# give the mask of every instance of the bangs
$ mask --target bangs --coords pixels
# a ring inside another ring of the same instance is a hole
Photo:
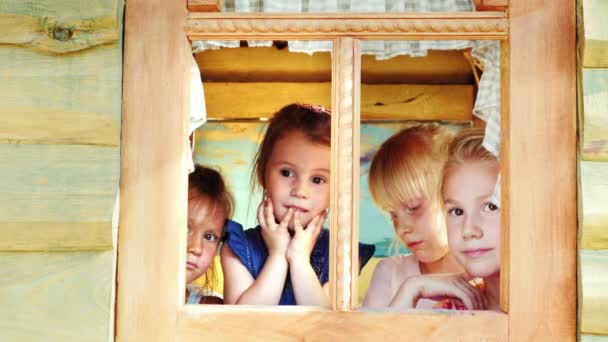
[[[432,198],[430,190],[434,189],[438,185],[438,181],[433,178],[439,178],[440,171],[434,170],[425,158],[413,158],[410,156],[407,161],[403,161],[396,158],[384,159],[382,164],[370,170],[369,186],[374,202],[383,210],[388,212],[395,210],[400,206],[406,203],[423,198]]]

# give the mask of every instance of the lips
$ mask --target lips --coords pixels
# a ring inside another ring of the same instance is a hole
[[[197,264],[193,262],[188,261],[186,264],[187,271],[188,270],[194,270],[198,268]]]
[[[471,249],[466,249],[462,251],[463,254],[470,258],[477,258],[483,256],[489,252],[493,250],[493,248],[475,248]]]
[[[309,211],[304,208],[296,205],[286,205],[288,206],[284,206],[288,209],[294,209],[292,210],[302,212],[305,213]]]
[[[422,241],[418,241],[408,242],[407,245],[408,249],[414,249],[419,246],[420,246],[423,241],[421,240]]]

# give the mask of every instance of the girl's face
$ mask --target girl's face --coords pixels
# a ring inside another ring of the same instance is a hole
[[[421,263],[431,263],[437,261],[447,255],[449,251],[445,226],[445,221],[442,210],[435,199],[431,200],[426,197],[424,197],[401,205],[397,210],[390,212],[391,217],[396,233],[400,240],[415,256]]]
[[[499,273],[500,259],[500,209],[491,200],[499,171],[499,164],[495,161],[474,161],[454,167],[446,178],[444,186],[444,198],[447,215],[448,238],[451,251],[454,256],[463,266],[468,273],[475,277],[488,277]]]
[[[222,234],[224,225],[227,215],[225,209],[210,200],[208,196],[198,193],[198,191],[189,189],[188,212],[188,226],[187,249],[186,278],[186,283],[190,283],[204,274],[212,263],[218,247]]]
[[[301,132],[295,131],[287,133],[277,141],[272,150],[264,175],[266,196],[270,197],[274,210],[275,221],[280,222],[290,207],[299,212],[299,219],[304,228],[316,216],[326,209],[329,203],[330,157],[330,147],[325,145],[312,143]],[[287,226],[290,230],[294,229],[293,217]]]

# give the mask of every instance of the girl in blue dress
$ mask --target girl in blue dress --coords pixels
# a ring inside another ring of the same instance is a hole
[[[329,232],[322,227],[328,211],[330,192],[330,160],[331,120],[330,113],[323,106],[291,104],[278,111],[271,120],[255,158],[253,179],[264,190],[264,197],[257,210],[258,227],[244,231],[240,225],[230,222],[227,227],[227,240],[221,250],[221,258],[224,275],[224,303],[229,304],[274,305],[313,305],[328,306],[329,246]],[[360,267],[364,266],[374,252],[374,246],[359,244]]]

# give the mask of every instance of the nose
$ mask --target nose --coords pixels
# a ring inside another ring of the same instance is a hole
[[[202,239],[198,236],[189,236],[188,238],[188,242],[187,249],[188,247],[188,252],[198,256],[202,255],[203,249],[203,244]]]
[[[413,225],[409,223],[403,215],[401,215],[397,214],[396,216],[392,218],[394,227],[397,232],[398,235],[408,234],[413,232]]]
[[[309,185],[306,179],[300,178],[296,178],[294,181],[291,193],[292,196],[300,198],[304,198],[308,197],[309,193]]]
[[[467,215],[467,216],[463,225],[462,233],[462,237],[466,240],[475,238],[478,239],[483,237],[483,232],[481,224],[481,220],[475,215]]]

